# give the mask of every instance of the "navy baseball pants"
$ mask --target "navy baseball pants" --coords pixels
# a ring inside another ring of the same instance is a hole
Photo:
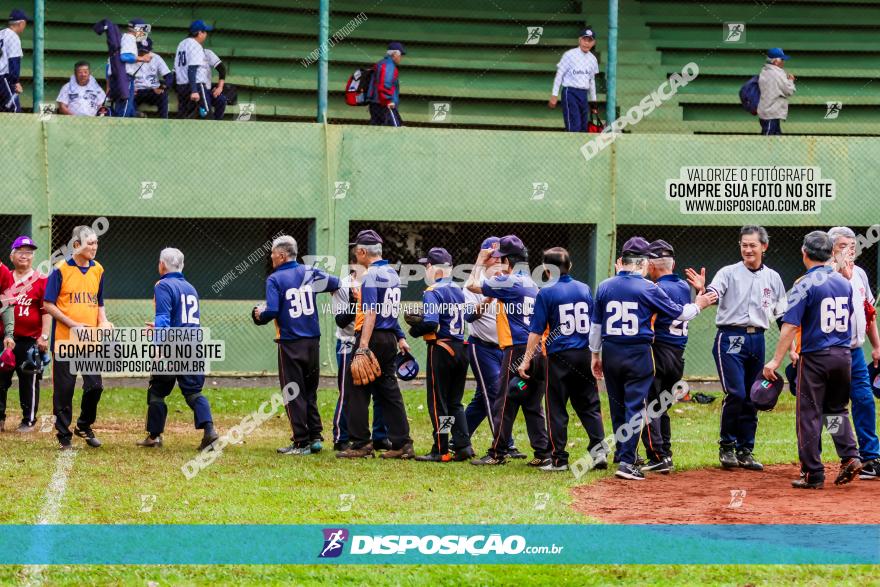
[[[143,104],[147,104],[156,106],[159,117],[164,119],[168,119],[168,89],[163,89],[162,93],[157,93],[152,89],[138,90],[135,95],[135,103],[137,107]]]
[[[15,113],[22,113],[19,95],[14,90],[14,84],[9,81],[8,75],[0,75],[0,112]]]
[[[117,117],[134,117],[136,113],[136,108],[135,103],[136,97],[134,76],[128,75],[128,88],[129,98],[123,100],[121,99],[113,102],[111,110],[112,116]]]
[[[21,366],[26,359],[28,351],[36,344],[36,339],[30,337],[14,335],[15,346],[13,350],[17,367],[12,371],[0,372],[0,420],[6,420],[7,393],[12,383],[13,374],[18,374],[19,401],[22,412],[21,424],[31,426],[35,425],[39,402],[41,374],[27,374],[23,372]]]
[[[53,403],[53,412],[56,418],[55,422],[56,436],[60,442],[70,441],[73,435],[70,429],[73,410],[72,405],[78,372],[71,371],[73,361],[59,361],[53,352],[52,371]],[[76,426],[83,430],[91,428],[97,418],[97,407],[103,391],[103,384],[101,375],[83,375],[83,389],[80,414],[76,422]]]
[[[761,134],[767,136],[778,135],[782,135],[780,119],[774,119],[766,120],[760,119]]]
[[[609,400],[609,408],[616,441],[614,462],[635,465],[637,448],[645,416],[646,400],[653,384],[655,372],[651,345],[647,343],[626,344],[604,341],[602,351],[602,367]]]
[[[384,105],[373,102],[369,103],[370,121],[370,125],[400,127],[403,123],[397,108],[390,108]]]
[[[468,367],[465,345],[459,341],[449,339],[427,344],[427,371],[426,375],[427,399],[427,406],[433,429],[433,442],[431,450],[432,454],[446,455],[449,451],[449,437],[451,433],[456,452],[470,447],[470,436],[468,431],[462,402]],[[454,417],[450,428],[445,425],[445,417]]]
[[[758,422],[757,410],[749,397],[751,385],[762,372],[765,361],[765,345],[763,329],[749,334],[745,328],[723,326],[718,328],[713,347],[713,354],[725,396],[722,405],[720,436],[720,445],[725,448],[753,450]]]
[[[278,359],[279,381],[285,401],[285,408],[292,430],[291,442],[299,447],[307,446],[316,440],[322,440],[322,424],[317,404],[317,390],[319,382],[319,338],[307,338],[295,340],[278,341]],[[289,402],[287,396],[294,396]],[[291,383],[296,385],[288,388]]]
[[[876,431],[876,408],[863,348],[859,347],[851,350],[852,360],[850,393],[852,418],[859,446],[860,458],[864,462],[880,458],[880,445]]]
[[[587,90],[563,87],[561,94],[561,102],[564,124],[567,132],[586,132],[589,118],[590,108]]]
[[[655,341],[652,348],[655,362],[655,375],[651,390],[647,399],[648,405],[656,401],[660,406],[660,396],[663,391],[672,392],[674,386],[683,378],[684,366],[683,348],[673,345]],[[670,418],[667,410],[663,410],[659,418],[654,418],[647,422],[642,432],[642,442],[646,449],[648,459],[657,462],[672,456],[671,445],[671,427]]]
[[[514,421],[521,407],[522,408],[531,445],[536,458],[545,459],[550,457],[550,449],[545,416],[542,406],[543,395],[539,389],[531,389],[526,398],[516,399],[509,396],[509,381],[515,374],[515,365],[518,365],[525,352],[526,344],[511,346],[503,350],[502,369],[499,381],[499,392],[493,410],[495,432],[492,445],[488,452],[489,456],[501,460],[508,454]]]
[[[337,339],[336,347],[337,369],[337,382],[339,394],[333,417],[333,437],[334,443],[347,442],[349,438],[345,414],[343,408],[344,400],[347,390],[344,374],[350,369],[350,361],[354,348],[354,341],[344,343]],[[373,408],[372,441],[381,441],[388,438],[386,426],[385,426],[380,405],[374,401]]]
[[[168,409],[165,399],[173,390],[176,382],[179,386],[186,402],[193,412],[194,416],[194,425],[196,429],[203,429],[209,424],[213,424],[212,416],[208,399],[201,393],[204,383],[204,375],[152,375],[149,380],[147,397],[148,405],[146,430],[153,438],[164,432]]]

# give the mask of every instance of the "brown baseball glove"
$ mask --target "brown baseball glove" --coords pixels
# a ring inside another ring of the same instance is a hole
[[[404,311],[404,321],[410,326],[415,326],[421,324],[423,321],[424,317],[422,308],[415,307],[417,308],[409,308]]]
[[[359,386],[367,385],[372,382],[382,374],[380,364],[370,349],[357,349],[351,362],[351,371],[354,385]]]

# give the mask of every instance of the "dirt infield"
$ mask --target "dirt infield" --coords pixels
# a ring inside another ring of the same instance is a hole
[[[826,465],[826,484],[823,490],[799,490],[791,487],[790,482],[798,477],[798,465],[775,465],[766,467],[764,473],[741,470],[724,471],[719,468],[678,472],[668,475],[648,474],[646,481],[626,481],[614,478],[606,478],[594,483],[573,488],[573,507],[580,512],[606,523],[653,524],[880,524],[880,509],[865,505],[875,503],[880,492],[880,481],[856,480],[846,486],[834,486],[833,481],[838,471],[838,465],[830,463]]]

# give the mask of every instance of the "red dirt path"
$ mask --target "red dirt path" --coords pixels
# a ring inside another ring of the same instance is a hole
[[[605,478],[594,483],[573,488],[574,508],[584,514],[606,523],[655,524],[880,524],[880,508],[874,507],[880,496],[880,480],[856,480],[845,486],[834,486],[833,481],[838,471],[838,465],[829,463],[826,467],[826,483],[822,490],[801,490],[792,488],[790,482],[798,477],[798,465],[768,465],[763,472],[740,470],[724,471],[719,468],[675,472],[669,475],[648,474],[645,481],[627,481],[614,478]],[[731,491],[744,492],[734,498]]]

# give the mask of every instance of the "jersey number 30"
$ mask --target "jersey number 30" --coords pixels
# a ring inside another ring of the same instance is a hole
[[[827,297],[822,299],[820,307],[820,328],[823,333],[839,332],[844,333],[849,331],[849,310],[847,297]]]
[[[636,313],[638,309],[638,302],[632,302],[609,301],[606,306],[606,312],[608,316],[606,320],[606,334],[613,336],[632,336],[638,334],[638,318]]]

